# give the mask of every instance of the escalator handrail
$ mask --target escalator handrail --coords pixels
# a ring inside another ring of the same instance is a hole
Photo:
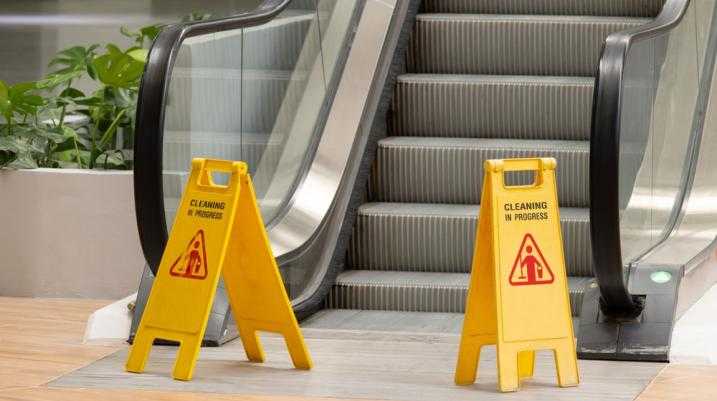
[[[692,0],[667,0],[661,12],[653,21],[635,28],[611,34],[606,39],[600,59],[595,85],[592,119],[590,151],[590,215],[594,273],[600,290],[602,311],[613,317],[634,317],[642,311],[642,305],[628,290],[623,267],[620,234],[619,187],[621,112],[623,96],[623,79],[630,48],[635,44],[670,32],[680,24]]]
[[[134,152],[134,190],[136,217],[141,246],[150,269],[156,274],[167,240],[162,176],[163,166],[162,156],[164,116],[168,87],[174,64],[183,41],[188,38],[218,32],[252,27],[270,22],[287,7],[292,0],[265,0],[252,11],[220,19],[182,23],[165,27],[156,38],[149,52],[144,74],[141,81],[136,114],[136,130]]]

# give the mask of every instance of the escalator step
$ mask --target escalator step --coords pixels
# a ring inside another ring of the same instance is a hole
[[[387,272],[381,271],[348,270],[340,274],[331,290],[325,306],[334,309],[352,309],[460,313],[465,311],[466,296],[470,275],[466,273]],[[592,278],[582,277],[568,277],[572,313],[575,317],[579,311],[585,288]]]
[[[479,205],[418,204],[404,203],[369,203],[360,206],[349,251],[349,267],[359,270],[383,270],[458,273],[470,273]],[[570,276],[592,276],[592,263],[590,243],[589,209],[560,208],[567,271]]]
[[[507,75],[593,76],[596,70],[603,41],[610,33],[646,23],[649,19],[612,17],[558,16],[466,14],[421,14],[417,17],[408,57],[408,71],[422,73],[437,73]]]
[[[399,76],[396,87],[394,105],[394,134],[405,136],[431,136],[530,139],[584,140],[590,139],[590,128],[594,78],[583,77],[507,76],[407,74]]]
[[[379,141],[376,161],[371,179],[370,196],[373,201],[388,202],[473,204],[479,204],[483,175],[483,161],[490,159],[529,157],[554,157],[558,160],[557,179],[558,195],[561,206],[570,207],[587,207],[589,203],[588,171],[589,165],[589,141],[524,140],[459,138],[390,137]],[[532,181],[532,177],[525,173],[517,173],[506,178],[509,185],[526,184]]]
[[[570,15],[621,16],[644,17],[655,17],[662,8],[665,0],[423,0],[425,12],[456,13],[510,14],[537,14]]]
[[[386,331],[418,334],[416,333],[433,334],[439,333],[450,334],[460,334],[463,324],[463,313],[457,313],[383,311],[371,310],[339,309],[327,309],[321,311],[301,322],[302,328],[362,331]]]

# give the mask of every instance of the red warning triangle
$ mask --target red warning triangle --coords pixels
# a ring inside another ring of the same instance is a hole
[[[204,233],[203,230],[199,230],[192,238],[183,254],[180,255],[170,268],[170,275],[178,277],[193,279],[203,279],[207,277],[207,262]]]
[[[515,286],[528,285],[551,284],[554,280],[554,275],[548,263],[545,259],[537,243],[531,234],[526,234],[523,239],[511,271],[509,280],[510,284]]]

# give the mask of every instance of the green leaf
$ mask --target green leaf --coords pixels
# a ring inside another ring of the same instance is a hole
[[[131,31],[128,27],[124,26],[121,26],[120,29],[120,33],[124,36],[131,38],[134,38],[136,34],[135,32]]]
[[[84,167],[80,166],[77,162],[70,162],[58,160],[54,160],[55,164],[56,162],[57,167],[64,169],[70,169],[72,168],[76,169],[80,169]]]
[[[38,130],[37,135],[52,141],[57,144],[63,143],[69,140],[75,139],[79,138],[77,132],[73,129],[65,125],[61,127],[55,127],[51,129],[45,130]]]
[[[37,162],[29,155],[18,155],[16,159],[9,163],[6,167],[13,169],[33,169],[38,168]]]
[[[32,156],[33,151],[36,149],[31,142],[15,137],[3,136],[5,137],[0,137],[0,167],[4,167],[16,169],[23,168],[36,168],[37,164],[34,160]]]
[[[146,61],[148,57],[149,51],[148,49],[139,48],[137,49],[130,50],[127,52],[127,56],[128,55],[133,58],[133,59],[142,63],[146,63]]]
[[[19,145],[17,138],[10,136],[0,136],[0,150],[7,151],[15,153],[19,152],[23,149]]]
[[[162,29],[163,25],[159,24],[154,24],[156,25],[152,25],[146,26],[140,29],[140,33],[144,36],[143,37],[152,41],[158,36]]]
[[[114,45],[107,45],[107,53],[98,57],[93,60],[92,64],[97,74],[98,79],[104,84],[109,86],[121,88],[128,88],[138,86],[139,79],[142,75],[144,68],[144,63],[137,60],[125,53],[121,51]]]
[[[39,89],[52,89],[58,86],[66,83],[78,78],[82,75],[82,70],[73,71],[62,73],[57,73],[51,74],[47,76],[43,79],[37,82],[36,87]]]
[[[61,133],[64,137],[68,139],[73,138],[77,138],[78,136],[77,132],[72,128],[65,126],[64,125],[61,129]]]
[[[45,149],[46,141],[34,140],[30,140],[27,146],[27,152],[31,154],[43,154]]]
[[[7,90],[7,101],[3,107],[3,113],[6,119],[12,119],[13,113],[18,112],[21,114],[33,114],[37,112],[38,107],[42,106],[46,103],[43,98],[37,95],[31,93],[31,91],[37,89],[37,84],[34,82],[25,82],[10,86]]]
[[[49,129],[44,126],[26,125],[17,125],[13,127],[13,133],[14,137],[29,140],[43,139],[44,140],[50,140],[57,143],[67,140],[60,134],[56,133],[57,129],[55,128]]]
[[[89,149],[88,150],[92,148],[92,144],[91,139],[85,136],[81,135],[79,135],[77,139],[78,147],[85,149]]]
[[[95,165],[102,167],[106,169],[120,169],[126,167],[126,162],[123,155],[121,151],[117,150],[113,151],[108,151],[101,154],[96,158]]]
[[[9,89],[7,85],[4,81],[0,80],[0,113],[8,119],[7,115],[11,113],[11,103],[9,97]]]
[[[132,31],[126,27],[121,27],[120,30],[121,34],[134,40],[135,44],[140,47],[145,47],[145,41],[153,42],[160,32],[163,26],[162,24],[155,24],[140,28],[138,31]]]
[[[104,101],[100,98],[96,96],[92,96],[88,97],[85,97],[73,98],[73,100],[76,104],[86,106],[93,106],[97,107],[102,105]]]
[[[7,151],[9,150],[0,149],[0,168],[4,168],[5,167],[16,159],[17,156],[15,152]]]
[[[100,46],[95,44],[88,47],[78,46],[72,47],[59,52],[51,61],[48,66],[51,67],[58,67],[60,68],[52,72],[58,74],[65,74],[73,72],[80,72],[85,71],[96,53],[96,49]]]
[[[68,87],[61,92],[58,96],[50,98],[48,104],[55,107],[62,107],[78,105],[77,99],[83,99],[85,96],[83,92],[77,89],[72,87]],[[74,113],[80,110],[73,110]]]
[[[80,159],[83,165],[88,165],[90,158],[90,152],[85,150],[79,150],[79,152],[74,149],[69,149],[67,150],[53,153],[52,158],[60,162],[76,163],[79,155],[79,159]]]
[[[59,96],[64,97],[73,98],[73,99],[86,97],[85,96],[85,94],[81,91],[75,88],[69,87],[62,91]]]
[[[35,89],[37,89],[37,83],[35,82],[23,82],[14,85],[9,88],[9,92],[12,97],[12,93],[19,94],[23,94]]]

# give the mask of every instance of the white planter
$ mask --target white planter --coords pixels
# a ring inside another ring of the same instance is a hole
[[[144,261],[139,244],[134,210],[132,173],[121,171],[94,171],[67,169],[35,169],[37,170],[0,171],[0,296],[55,297],[72,297],[118,299],[136,291]]]

